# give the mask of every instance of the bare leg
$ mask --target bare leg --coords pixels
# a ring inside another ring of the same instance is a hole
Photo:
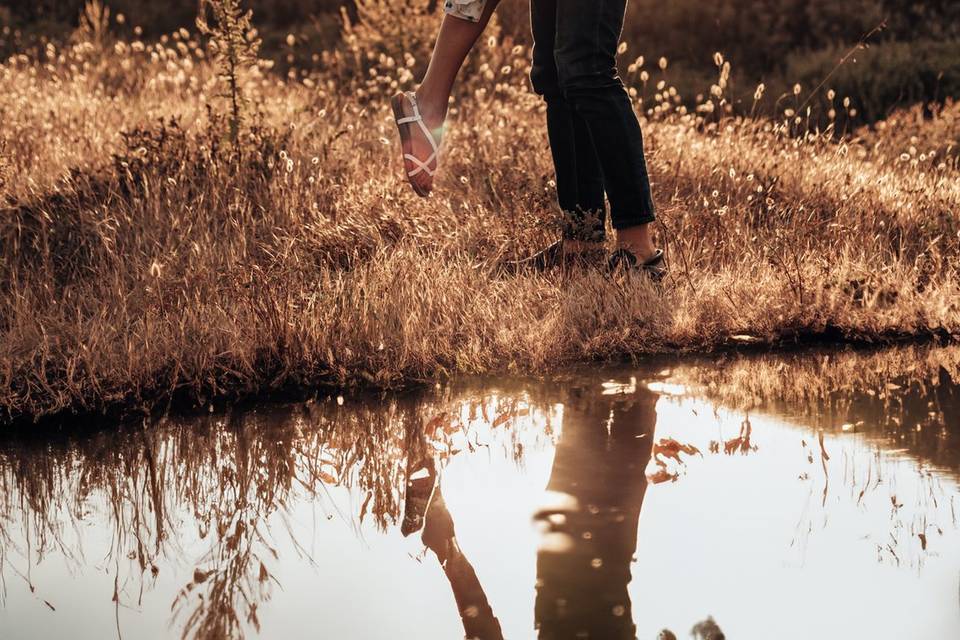
[[[617,231],[617,244],[618,248],[625,249],[634,254],[641,262],[645,262],[653,257],[656,253],[656,247],[654,243],[651,228],[651,224],[647,223],[624,229]]]
[[[425,123],[437,139],[441,139],[450,96],[457,76],[468,54],[486,27],[500,0],[489,0],[480,21],[476,23],[448,15],[444,17],[426,75],[416,93],[419,106]],[[416,129],[413,134],[413,156],[425,159],[431,155],[432,148],[421,132]],[[433,179],[424,172],[411,179],[427,194],[432,188]],[[413,170],[416,166],[408,162],[407,171]]]

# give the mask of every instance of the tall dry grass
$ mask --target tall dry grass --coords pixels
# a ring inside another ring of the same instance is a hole
[[[457,373],[541,371],[575,361],[632,359],[654,351],[714,349],[745,333],[768,345],[812,336],[864,340],[955,334],[960,330],[958,267],[960,185],[956,155],[848,139],[807,127],[800,96],[790,96],[770,118],[733,118],[724,99],[726,68],[697,109],[687,110],[671,87],[668,61],[634,61],[626,78],[644,123],[659,215],[658,235],[670,254],[672,275],[660,292],[644,281],[607,277],[597,272],[502,276],[496,267],[503,258],[525,254],[553,237],[558,225],[541,101],[527,88],[528,52],[505,36],[481,43],[466,70],[454,107],[440,187],[430,200],[417,200],[402,178],[386,95],[413,84],[429,45],[429,32],[405,40],[407,51],[388,36],[396,17],[371,0],[364,24],[347,27],[340,47],[317,54],[324,71],[276,77],[262,61],[240,73],[248,119],[238,137],[246,152],[231,154],[222,116],[221,86],[207,46],[185,28],[156,43],[82,39],[65,47],[48,46],[42,60],[18,56],[0,66],[0,136],[5,142],[0,228],[0,415],[4,421],[120,407],[150,409],[177,397],[197,402],[295,385],[363,383],[390,386]],[[420,16],[417,29],[431,29],[436,21]]]

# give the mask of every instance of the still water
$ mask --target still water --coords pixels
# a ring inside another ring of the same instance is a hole
[[[829,352],[692,361],[663,360],[638,367],[578,370],[543,380],[468,381],[407,395],[345,395],[97,429],[6,435],[0,442],[0,639],[229,637],[381,639],[532,638],[699,638],[960,639],[960,350],[913,348],[882,352]]]

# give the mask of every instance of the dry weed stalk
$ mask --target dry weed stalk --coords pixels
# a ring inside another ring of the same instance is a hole
[[[201,4],[197,24],[199,31],[209,38],[209,48],[218,71],[218,75],[223,87],[220,97],[227,101],[229,108],[229,137],[232,144],[237,147],[242,127],[247,118],[248,97],[244,94],[242,74],[257,64],[261,40],[252,23],[252,11],[243,12],[239,0],[205,0]],[[212,25],[208,22],[206,12],[208,6],[212,12],[214,20]]]
[[[79,25],[73,37],[76,41],[89,43],[93,45],[97,51],[103,51],[109,37],[110,9],[100,0],[88,0],[80,13]]]

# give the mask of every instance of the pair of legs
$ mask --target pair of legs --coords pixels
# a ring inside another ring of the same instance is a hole
[[[558,200],[568,219],[563,233],[566,246],[574,251],[591,249],[604,240],[605,192],[610,201],[612,226],[617,230],[617,244],[645,261],[656,254],[650,227],[654,214],[639,122],[617,73],[616,56],[627,0],[530,0],[535,43],[532,83],[547,103],[547,123],[557,176]],[[440,138],[453,85],[466,57],[485,28],[499,0],[489,0],[477,23],[448,15],[444,18],[430,65],[416,96],[425,125]],[[413,134],[413,156],[428,158],[433,150],[422,134]],[[420,191],[429,192],[433,178],[423,172],[412,178]],[[408,172],[416,167],[408,162]]]
[[[417,431],[412,434],[414,442],[408,442],[407,482],[403,522],[401,532],[406,537],[422,530],[421,541],[435,554],[450,584],[467,638],[478,640],[503,640],[503,633],[474,568],[459,546],[456,536],[454,522],[445,504],[440,487],[437,467],[422,432]]]

